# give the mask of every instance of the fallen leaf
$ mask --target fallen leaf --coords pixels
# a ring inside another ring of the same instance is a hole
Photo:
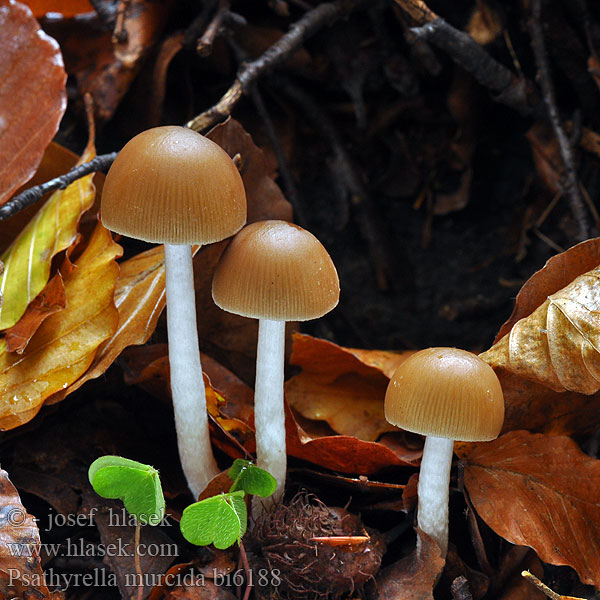
[[[456,449],[465,463],[464,480],[472,503],[480,517],[499,535],[514,544],[528,546],[534,549],[542,561],[556,565],[569,565],[577,571],[583,583],[600,586],[600,472],[600,461],[585,455],[570,438],[529,433],[525,431],[513,431],[491,442],[472,445]]]
[[[416,549],[409,555],[384,569],[377,578],[378,600],[433,600],[433,589],[444,566],[444,560],[441,555],[440,549],[433,539],[417,529],[418,536],[421,541],[420,548]]]
[[[82,253],[75,263],[77,268],[65,278],[66,308],[46,319],[35,333],[23,355],[17,355],[7,352],[5,342],[0,349],[0,429],[11,429],[29,421],[39,410],[45,399],[60,390],[65,389],[85,372],[93,360],[99,344],[112,335],[117,326],[118,314],[113,302],[113,295],[119,267],[114,259],[121,254],[121,247],[114,243],[109,232],[99,224]]]
[[[60,14],[64,18],[70,18],[80,14],[94,11],[92,4],[87,0],[26,0],[25,4],[27,4],[37,19],[43,17],[48,13]]]
[[[127,346],[144,344],[152,335],[165,304],[165,284],[164,251],[163,245],[137,255],[121,264],[114,294],[115,304],[118,310],[119,320],[117,328],[113,335],[100,345],[92,363],[82,376],[67,388],[55,394],[45,402],[50,404],[60,401],[77,389],[87,381],[101,376]]]
[[[0,104],[2,117],[0,124],[0,204],[4,203],[10,195],[33,175],[47,146],[53,138],[66,107],[66,75],[59,46],[54,40],[41,30],[29,8],[14,0],[1,0],[0,5],[0,46],[2,50],[2,60],[0,64]]]
[[[95,188],[90,174],[69,185],[66,189],[55,192],[13,242],[0,258],[4,262],[5,268],[0,278],[0,289],[3,299],[0,309],[0,329],[10,328],[21,318],[30,302],[42,291],[49,279],[52,258],[58,253],[70,247],[76,240],[78,224],[82,214],[93,204]],[[80,163],[87,162],[95,156],[92,138],[81,158]]]
[[[539,577],[543,577],[544,570],[542,564],[534,553],[530,551],[525,560],[518,570],[506,583],[500,596],[500,600],[545,600],[546,596],[540,590],[533,586],[521,575],[521,570],[526,569]]]
[[[31,338],[45,319],[51,315],[65,308],[66,300],[63,279],[60,272],[53,276],[45,287],[28,306],[26,311],[22,318],[12,327],[5,331],[5,336],[7,351],[22,354]]]
[[[351,435],[365,441],[374,441],[384,432],[398,430],[386,421],[383,409],[386,388],[393,372],[412,352],[399,353],[393,352],[358,350],[341,347],[331,342],[300,334],[293,334],[293,348],[290,363],[302,367],[302,372],[286,382],[286,397],[291,406],[307,419],[325,420],[336,433]]]
[[[32,515],[28,514],[22,503],[17,491],[9,479],[6,471],[0,469],[0,513],[2,517],[0,521],[0,597],[5,598],[27,597],[58,598],[62,596],[51,594],[46,586],[41,565],[40,550],[41,545],[38,528]]]
[[[600,264],[600,238],[594,238],[580,243],[557,255],[550,258],[542,268],[531,276],[522,287],[517,295],[513,312],[507,320],[501,327],[493,342],[497,342],[509,332],[516,322],[530,315],[550,296],[568,285],[577,277],[593,269]]]

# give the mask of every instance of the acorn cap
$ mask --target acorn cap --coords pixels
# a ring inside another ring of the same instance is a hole
[[[488,441],[497,438],[504,422],[504,400],[500,383],[493,369],[484,361],[472,353],[454,348],[430,348],[413,354],[397,368],[388,386],[385,398],[385,417],[391,424],[412,432],[463,441]]]
[[[101,203],[101,215],[103,223],[107,228],[130,237],[156,243],[185,244],[205,244],[221,240],[239,231],[246,221],[246,201],[243,183],[237,168],[226,152],[215,143],[190,129],[177,126],[165,126],[147,130],[132,138],[119,153],[108,173],[103,188]]]
[[[247,317],[277,320],[308,320],[322,316],[334,308],[339,300],[339,281],[334,264],[322,244],[309,232],[294,224],[283,221],[272,220],[254,223],[245,227],[234,237],[220,259],[214,275],[212,290],[214,302],[224,310]]]

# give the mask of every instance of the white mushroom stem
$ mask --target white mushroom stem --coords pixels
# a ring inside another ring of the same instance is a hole
[[[268,471],[277,480],[277,488],[270,501],[278,502],[283,497],[286,473],[286,442],[284,405],[283,401],[284,391],[285,322],[286,321],[259,319],[254,406],[255,433],[257,452],[257,463],[259,467]],[[261,511],[261,507],[265,506],[264,500],[255,499],[253,510],[255,516]]]
[[[442,557],[446,556],[448,544],[448,516],[450,475],[453,453],[454,440],[432,436],[426,436],[419,476],[418,491],[418,509],[417,518],[419,528],[435,540],[442,550]]]
[[[166,283],[168,340],[171,389],[180,460],[189,488],[196,499],[210,481],[219,472],[212,452],[209,433],[204,381],[201,366],[196,321],[196,313],[191,246],[165,244]]]

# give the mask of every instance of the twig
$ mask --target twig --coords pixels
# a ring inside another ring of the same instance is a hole
[[[229,0],[219,0],[219,5],[216,12],[204,33],[198,40],[196,48],[198,54],[203,57],[210,55],[214,41],[222,26],[230,7]]]
[[[304,41],[323,27],[343,15],[347,14],[363,6],[371,4],[373,0],[338,0],[322,4],[307,13],[291,26],[290,30],[257,59],[243,64],[238,71],[236,79],[217,104],[202,113],[187,123],[188,127],[196,131],[205,131],[231,114],[233,109],[243,94],[249,90],[251,85],[261,76],[290,57],[301,45]]]
[[[527,581],[536,587],[552,600],[584,600],[576,597],[561,595],[555,592],[538,579],[535,575],[526,570],[521,572],[521,574]]]
[[[41,199],[46,193],[60,189],[64,189],[73,182],[82,177],[96,171],[100,171],[108,169],[118,154],[114,152],[107,154],[98,156],[88,162],[73,168],[66,174],[62,175],[40,185],[32,187],[17,195],[0,207],[0,221],[7,219]]]
[[[589,238],[589,224],[583,201],[579,189],[573,151],[570,141],[562,125],[556,103],[555,95],[550,74],[541,22],[541,0],[532,0],[532,16],[530,24],[530,29],[535,60],[539,73],[544,103],[559,146],[560,153],[565,171],[565,179],[564,190],[569,200],[572,212],[579,229],[579,236],[581,240]]]
[[[243,567],[246,573],[247,583],[244,595],[243,600],[248,600],[253,587],[252,575],[243,542],[240,540],[239,544],[240,548],[240,555]]]
[[[116,16],[115,27],[113,31],[112,41],[116,44],[117,43],[125,42],[128,36],[127,31],[125,28],[125,19],[131,0],[120,0],[119,5],[117,9]]]
[[[448,54],[451,59],[467,71],[482,85],[494,94],[495,100],[504,104],[523,114],[535,113],[538,102],[535,87],[523,78],[515,76],[512,71],[492,58],[471,36],[455,28],[428,8],[423,0],[396,0],[397,4],[412,17],[418,26],[408,30],[406,37],[410,44],[419,40],[430,42]]]

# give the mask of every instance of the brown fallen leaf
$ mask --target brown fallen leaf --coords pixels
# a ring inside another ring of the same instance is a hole
[[[596,395],[600,387],[600,339],[598,335],[600,296],[596,288],[600,270],[596,266],[600,260],[600,239],[582,243],[548,261],[547,265],[527,282],[519,294],[513,314],[500,331],[505,335],[480,357],[494,367],[500,379],[505,396],[506,416],[503,431],[518,429],[538,430],[555,433],[585,432],[595,430],[600,420],[600,416],[595,408]]]
[[[521,576],[521,569],[526,569],[539,577],[543,576],[544,570],[542,564],[534,553],[530,551],[520,568],[508,581],[504,587],[500,596],[500,600],[545,600],[545,596],[541,591],[534,587]]]
[[[43,32],[28,7],[14,0],[1,0],[0,5],[0,46],[2,50],[2,60],[0,64],[0,105],[2,117],[0,123],[0,204],[4,203],[12,193],[32,176],[42,158],[45,149],[55,134],[66,107],[66,75],[59,46],[55,41]]]
[[[418,535],[421,540],[420,549],[416,549],[412,553],[383,570],[377,579],[378,600],[433,600],[433,589],[444,567],[444,560],[441,556],[441,552],[435,541],[417,528]]]
[[[52,277],[46,286],[29,305],[23,317],[12,327],[5,331],[7,351],[22,354],[31,338],[45,319],[51,315],[65,308],[66,300],[64,285],[62,276],[59,272]]]
[[[0,350],[0,429],[11,429],[29,421],[40,409],[45,399],[60,390],[65,389],[85,372],[93,360],[100,343],[111,336],[117,326],[118,314],[113,301],[113,295],[119,267],[114,259],[122,253],[121,247],[114,243],[108,230],[98,225],[79,258],[75,261],[76,269],[65,278],[66,308],[43,321],[23,355],[17,355],[7,352],[4,341]],[[94,294],[89,293],[90,288],[94,290]]]
[[[383,410],[383,403],[388,382],[396,367],[404,361],[412,352],[399,353],[393,352],[359,350],[341,347],[331,342],[300,334],[294,334],[290,363],[302,367],[302,372],[286,382],[286,397],[291,406],[307,419],[325,420],[335,432],[356,437],[365,441],[375,441],[382,433],[397,430],[386,421]]]
[[[548,436],[515,430],[491,442],[459,447],[457,451],[465,463],[464,480],[472,503],[480,517],[499,535],[514,544],[529,546],[534,549],[542,561],[557,565],[569,565],[577,571],[583,583],[600,586],[600,461],[585,455],[570,438]]]
[[[119,317],[118,325],[112,336],[101,344],[91,364],[84,374],[67,388],[56,393],[45,402],[49,404],[58,402],[77,389],[87,381],[102,375],[127,346],[144,344],[152,334],[165,304],[165,284],[164,251],[163,245],[139,254],[120,264],[120,270],[115,289],[114,298]]]
[[[40,550],[41,545],[38,528],[32,515],[28,514],[20,499],[17,491],[9,479],[6,471],[0,469],[0,513],[2,517],[0,521],[0,598],[9,598],[24,597],[52,599],[56,600],[62,598],[62,594],[53,594],[47,589],[41,565]]]
[[[65,18],[70,18],[83,13],[95,11],[89,0],[26,0],[25,2],[32,11],[36,18],[44,17],[48,13],[56,13],[60,14]]]

